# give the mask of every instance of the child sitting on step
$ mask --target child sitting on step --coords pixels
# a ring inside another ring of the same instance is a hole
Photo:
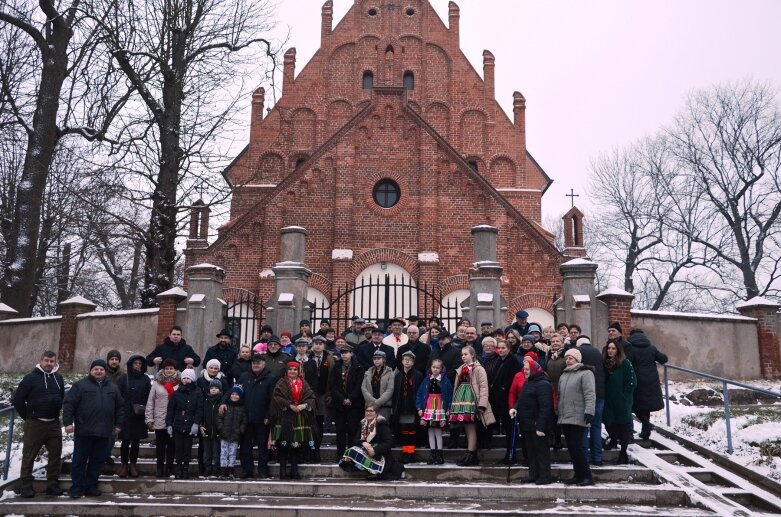
[[[427,464],[444,465],[442,429],[447,426],[450,407],[452,400],[452,385],[443,371],[443,361],[439,359],[434,359],[431,364],[429,377],[421,383],[417,393],[416,404],[420,418],[420,425],[428,428],[430,454]]]
[[[221,469],[219,479],[234,479],[234,466],[236,459],[239,443],[246,428],[246,414],[243,399],[243,388],[239,385],[234,385],[231,389],[225,412],[217,418],[217,428],[221,438],[221,442],[220,465]]]

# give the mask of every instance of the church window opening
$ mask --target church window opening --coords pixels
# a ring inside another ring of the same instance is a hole
[[[405,89],[410,90],[414,90],[415,81],[414,80],[414,73],[412,72],[405,72],[403,79]]]
[[[471,169],[476,172],[478,172],[478,165],[477,161],[469,161],[468,164]]]
[[[296,170],[300,168],[300,166],[304,164],[306,160],[304,158],[300,158],[296,160],[294,168]]]
[[[407,8],[405,12],[406,12],[406,15],[411,17],[412,16],[415,14],[415,10],[414,9],[410,7],[411,8]]]
[[[370,71],[365,71],[363,75],[362,84],[362,88],[365,90],[369,90],[373,88],[373,73]]]
[[[390,208],[397,204],[400,198],[400,189],[397,183],[389,179],[382,179],[374,186],[373,196],[375,203],[376,203],[383,208]]]
[[[371,17],[376,17],[378,13],[377,9],[375,8],[370,8],[368,11],[368,15]]]

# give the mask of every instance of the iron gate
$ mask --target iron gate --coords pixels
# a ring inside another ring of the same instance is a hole
[[[263,305],[256,294],[245,289],[237,288],[229,288],[223,290],[223,297],[226,302],[226,310],[224,318],[226,328],[232,332],[232,345],[237,348],[243,344],[251,344],[259,338],[263,317]]]
[[[423,318],[439,317],[450,332],[454,331],[461,314],[460,309],[460,300],[451,300],[448,304],[443,303],[441,290],[428,287],[426,283],[422,287],[414,285],[409,278],[386,275],[359,279],[358,283],[338,289],[335,297],[329,304],[325,301],[315,301],[312,305],[312,329],[318,329],[321,319],[329,319],[332,326],[340,332],[350,326],[353,315],[376,323],[381,329],[385,329],[389,321],[394,318],[404,319],[413,314]]]

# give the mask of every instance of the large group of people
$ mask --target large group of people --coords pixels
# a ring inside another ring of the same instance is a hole
[[[633,440],[632,413],[643,425],[638,439],[647,440],[652,432],[649,413],[664,408],[656,365],[668,361],[640,329],[633,329],[626,341],[619,323],[610,324],[608,340],[600,352],[577,325],[542,326],[529,321],[526,311],[518,311],[512,325],[496,329],[490,320],[475,326],[464,318],[451,333],[439,319],[393,319],[385,330],[356,316],[344,332],[338,332],[324,319],[315,333],[309,321],[302,320],[297,335],[284,329],[278,338],[270,326],[263,326],[259,341],[235,349],[228,329],[218,332],[216,344],[207,349],[200,373],[201,358],[183,338],[180,327],[173,327],[165,341],[146,356],[131,354],[122,372],[120,352],[112,350],[106,359],[93,360],[88,375],[66,391],[53,351],[44,353],[35,369],[22,380],[12,399],[25,425],[21,480],[23,497],[33,497],[32,462],[44,445],[49,452],[47,495],[61,495],[58,480],[62,439],[60,417],[66,433],[74,433],[71,497],[101,495],[96,483],[117,439],[121,440],[119,477],[138,477],[139,443],[154,432],[157,477],[188,478],[196,439],[198,476],[226,478],[271,478],[270,459],[276,455],[279,479],[301,479],[300,462],[336,461],[346,471],[365,471],[372,480],[404,478],[404,465],[418,461],[417,448],[429,448],[426,464],[444,465],[444,447],[459,448],[465,435],[466,449],[457,466],[479,465],[479,449],[491,448],[492,435],[503,432],[505,453],[499,463],[509,466],[519,460],[529,467],[524,483],[551,484],[551,451],[567,447],[575,475],[565,482],[586,486],[594,483],[590,466],[602,464],[602,450],[620,447],[617,463],[628,463],[627,445]],[[336,435],[336,457],[321,457],[322,434],[331,426]],[[603,424],[609,438],[602,440]],[[390,452],[400,446],[400,456]]]

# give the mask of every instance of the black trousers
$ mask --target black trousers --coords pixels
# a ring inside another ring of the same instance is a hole
[[[122,464],[133,463],[137,463],[138,456],[139,452],[140,440],[133,440],[123,439],[121,442],[120,455]]]
[[[336,436],[337,456],[341,457],[347,448],[355,445],[354,440],[359,428],[363,412],[363,408],[351,408],[335,410],[334,415],[334,419],[336,431]]]
[[[573,467],[575,479],[579,481],[592,478],[592,476],[583,446],[583,437],[587,427],[569,424],[563,424],[562,426],[569,453]]]
[[[174,443],[174,438],[170,437],[165,429],[160,430],[155,430],[156,454],[157,467],[161,468],[164,466],[172,467],[174,463],[175,450]]]
[[[551,459],[550,450],[547,441],[547,436],[539,437],[534,430],[522,433],[522,436],[527,449],[528,458],[529,478],[548,481],[551,477]]]
[[[193,437],[187,432],[174,432],[175,454],[176,464],[188,466],[191,460],[192,453]]]

